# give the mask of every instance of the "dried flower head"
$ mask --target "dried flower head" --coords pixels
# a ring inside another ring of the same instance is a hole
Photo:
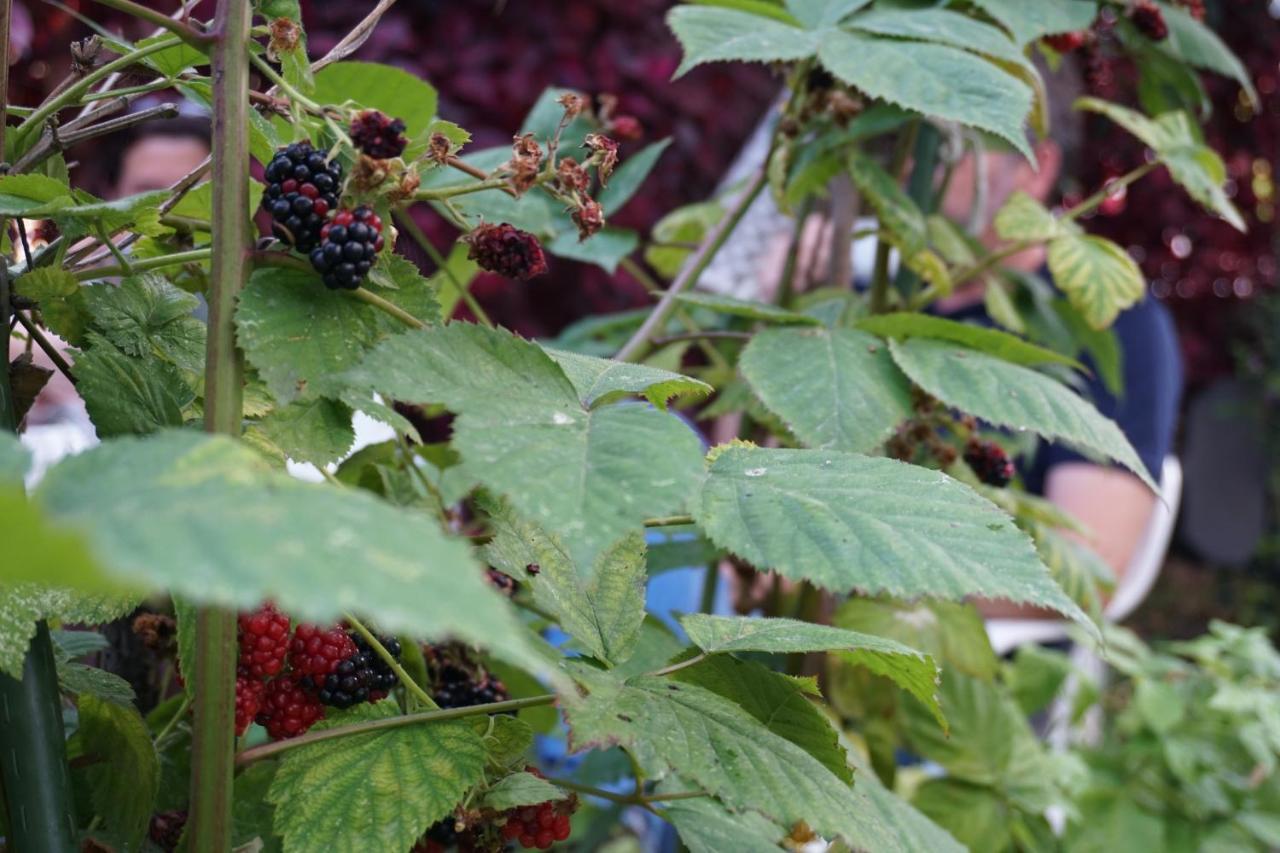
[[[536,237],[507,223],[497,224],[482,224],[461,239],[470,246],[469,259],[476,261],[481,268],[517,280],[526,280],[546,273],[548,269],[545,254]]]
[[[521,195],[536,184],[544,153],[531,132],[514,137],[512,158],[506,165],[511,174],[510,182],[517,195]]]
[[[367,193],[372,192],[378,188],[387,180],[389,173],[387,165],[384,161],[371,157],[365,154],[361,154],[352,170],[350,180],[350,188],[357,193]]]
[[[566,192],[580,191],[584,192],[588,189],[590,182],[589,172],[570,157],[566,157],[557,164],[557,180],[562,190]]]
[[[583,144],[591,153],[591,162],[595,164],[602,186],[607,185],[608,180],[618,164],[618,142],[602,134],[593,133],[586,136]]]
[[[288,17],[280,17],[273,20],[269,26],[269,39],[267,51],[268,58],[276,62],[280,55],[292,52],[298,48],[302,33],[301,29],[297,23]]]
[[[444,133],[435,132],[430,137],[426,154],[428,160],[441,165],[446,164],[453,151],[453,144]]]
[[[566,92],[557,99],[557,103],[564,107],[566,119],[571,119],[577,116],[587,109],[589,105],[587,99],[582,95],[572,92]]]
[[[77,74],[84,74],[91,70],[95,67],[102,45],[102,39],[96,35],[92,35],[82,40],[73,42],[69,45],[72,59],[72,71]]]
[[[603,228],[605,221],[603,210],[599,204],[590,198],[585,198],[571,214],[571,218],[578,227],[580,241],[585,240]]]

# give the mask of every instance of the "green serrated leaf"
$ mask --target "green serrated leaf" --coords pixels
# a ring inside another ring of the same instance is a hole
[[[784,849],[779,843],[789,835],[789,831],[755,811],[732,812],[719,801],[709,798],[697,798],[671,801],[663,804],[661,815],[673,825],[690,853],[722,853],[728,849],[739,853],[774,853]],[[666,794],[668,786],[663,785],[658,789]],[[687,788],[673,787],[671,791],[687,790]]]
[[[787,8],[803,26],[812,29],[839,23],[841,19],[867,5],[871,0],[786,0]]]
[[[182,410],[195,396],[179,369],[171,363],[151,357],[131,357],[119,351],[110,343],[90,335],[92,346],[77,357],[73,368],[77,383],[77,391],[83,399],[98,435],[103,438],[123,435],[146,434],[168,427],[181,427],[184,422]]]
[[[726,447],[715,457],[701,491],[690,504],[695,519],[713,541],[761,568],[771,568],[790,578],[807,580],[826,589],[957,599],[974,594],[1051,607],[1085,624],[1084,614],[1052,581],[1029,540],[1004,513],[964,485],[943,474],[891,460],[830,451]]]
[[[865,317],[857,321],[858,328],[881,337],[899,340],[919,338],[953,342],[988,354],[1011,363],[1029,366],[1054,363],[1080,367],[1075,360],[1000,331],[923,314],[902,312]]]
[[[516,510],[562,538],[579,567],[593,564],[596,555],[647,518],[677,512],[696,483],[701,446],[695,434],[678,418],[643,405],[621,404],[585,409],[571,380],[541,348],[504,331],[455,322],[444,328],[415,331],[386,340],[343,379],[354,387],[378,391],[392,399],[418,403],[441,403],[457,414],[454,443],[470,473],[497,493],[508,496]]]
[[[147,588],[166,589],[197,602],[246,610],[269,598],[297,618],[326,623],[348,610],[374,615],[384,630],[440,638],[451,635],[489,648],[512,662],[546,674],[546,660],[530,650],[525,634],[503,598],[487,586],[464,541],[447,539],[428,516],[398,509],[360,491],[305,484],[275,470],[252,449],[223,437],[168,431],[144,440],[113,440],[54,466],[41,484],[36,497],[49,518],[83,531],[110,574],[74,565],[51,569],[37,559],[33,568],[18,564],[15,581],[38,571],[47,582],[104,587],[114,579]]]
[[[409,850],[434,822],[447,814],[483,776],[485,752],[478,736],[466,722],[450,722],[386,729],[303,746],[284,754],[267,797],[275,806],[275,830],[282,836],[284,853],[311,853],[321,849],[335,853]],[[323,722],[316,729],[345,723],[394,717],[399,713],[396,703],[390,701],[355,708],[337,720]]]
[[[667,22],[684,49],[684,57],[675,75],[679,77],[701,64],[718,61],[776,62],[801,60],[812,56],[818,47],[817,33],[739,10],[696,6],[677,6],[667,15]]]
[[[312,99],[321,104],[338,104],[353,102],[367,109],[377,109],[390,116],[402,119],[406,126],[405,133],[412,143],[405,156],[407,160],[416,155],[417,150],[425,147],[428,128],[435,117],[437,102],[437,91],[422,79],[400,68],[377,63],[346,60],[328,65],[315,75],[315,88]]]
[[[669,137],[648,145],[636,153],[627,157],[609,179],[609,184],[598,193],[597,201],[602,207],[606,216],[611,216],[623,207],[633,197],[672,141]]]
[[[1122,247],[1105,238],[1071,233],[1055,238],[1048,245],[1048,264],[1055,283],[1067,296],[1072,305],[1077,308],[1093,328],[1100,329],[1110,326],[1121,311],[1137,303],[1145,293],[1145,280],[1139,267]]]
[[[1019,46],[1024,46],[1046,34],[1054,34],[1086,29],[1092,24],[1098,13],[1097,0],[1041,0],[1033,5],[1023,0],[975,0],[975,5],[987,13],[1010,32]]]
[[[631,657],[644,616],[645,550],[643,537],[636,533],[628,535],[602,554],[593,566],[576,566],[562,543],[504,506],[489,506],[490,518],[495,537],[484,549],[488,563],[531,586],[536,603],[554,615],[563,627],[591,654],[603,662],[615,665]],[[525,569],[530,563],[541,567],[537,575],[531,577]]]
[[[1037,200],[1025,192],[1020,190],[1013,193],[996,214],[994,224],[998,236],[1005,240],[1019,240],[1046,241],[1062,233],[1062,227],[1052,213]]]
[[[985,680],[994,678],[998,670],[998,661],[990,645],[982,618],[972,605],[941,601],[901,601],[855,597],[849,599],[838,608],[831,623],[835,626],[893,639],[929,654],[942,664],[945,674],[955,670]]]
[[[874,8],[861,13],[845,22],[847,28],[887,37],[914,39],[944,44],[1007,61],[1019,65],[1029,64],[1022,52],[1001,29],[983,23],[965,14],[938,8],[895,9],[891,8]]]
[[[848,163],[849,173],[859,190],[875,211],[880,227],[891,233],[905,254],[913,255],[926,248],[927,232],[925,217],[916,204],[899,186],[897,181],[866,154],[856,151],[850,155]]]
[[[117,675],[95,667],[73,662],[59,662],[57,669],[59,685],[61,691],[74,697],[89,695],[108,702],[132,709],[137,697],[129,683]]]
[[[621,744],[634,754],[643,767],[656,771],[668,768],[725,802],[733,810],[755,810],[787,827],[802,820],[824,837],[841,836],[856,847],[888,853],[921,850],[907,828],[886,818],[880,808],[857,789],[851,789],[808,752],[767,729],[746,710],[706,689],[692,684],[676,684],[665,678],[641,677],[622,683],[603,674],[582,672],[580,676],[589,696],[567,699],[566,708],[573,748]],[[942,833],[934,830],[928,850],[951,851],[959,849]]]
[[[36,622],[43,620],[56,620],[67,623],[100,624],[129,613],[137,605],[137,599],[131,596],[86,595],[37,583],[6,583],[0,586],[0,671],[20,678],[29,642],[36,632]],[[13,559],[21,559],[20,555],[12,555]]]
[[[204,368],[206,326],[191,313],[200,305],[197,298],[175,287],[162,276],[147,274],[126,278],[118,285],[100,284],[83,288],[81,292],[92,317],[91,324],[124,353],[133,356],[155,355],[171,362],[183,370],[198,372]]]
[[[989,787],[947,778],[927,779],[918,789],[912,799],[912,805],[948,831],[969,850],[997,851],[1010,849],[1012,838],[1010,825],[1014,818],[1009,805],[1002,801],[998,792]]]
[[[525,765],[527,752],[534,743],[534,730],[524,719],[506,715],[498,715],[486,718],[474,718],[469,721],[474,731],[483,741],[489,765],[500,768],[509,768],[518,763]],[[539,689],[538,694],[546,693],[544,689]]]
[[[74,204],[68,185],[47,176],[35,174],[21,174],[0,176],[0,215],[9,216],[25,216],[29,214],[47,214],[58,208]]]
[[[790,430],[810,447],[863,452],[877,448],[896,426],[913,415],[909,383],[894,365],[886,346],[875,337],[853,329],[814,329],[770,329],[755,335],[740,357],[740,370],[765,406],[785,421]]]
[[[265,436],[291,459],[323,466],[342,458],[351,447],[355,439],[351,408],[341,402],[323,398],[296,401],[275,411],[260,421],[259,426]]]
[[[1032,90],[1026,83],[979,56],[950,46],[925,42],[909,42],[838,30],[823,31],[817,53],[824,66],[838,78],[871,96],[919,113],[986,130],[1006,140],[1029,160],[1035,159],[1026,139],[1024,125],[1032,105]]]
[[[959,226],[944,216],[937,214],[927,216],[927,228],[929,243],[948,263],[957,266],[969,266],[976,262],[973,240]]]
[[[983,303],[988,315],[995,324],[1015,334],[1026,334],[1026,325],[1005,284],[997,277],[988,278],[983,287]]]
[[[481,806],[499,811],[563,799],[567,796],[562,790],[544,779],[527,772],[518,772],[502,778],[486,792],[480,803]]]
[[[1191,15],[1185,8],[1161,2],[1162,12],[1169,31],[1168,37],[1159,47],[1193,66],[1230,77],[1239,82],[1252,103],[1257,107],[1261,101],[1248,71],[1239,58],[1214,31]]]
[[[15,284],[16,292],[39,303],[41,317],[49,328],[70,344],[79,345],[82,341],[88,318],[80,283],[70,272],[57,267],[42,267],[30,271],[18,278]]]
[[[136,709],[100,699],[90,694],[81,694],[78,702],[79,718],[78,735],[84,752],[99,759],[87,769],[94,809],[106,827],[125,839],[125,849],[140,849],[157,798],[160,776],[159,760],[146,725]]]
[[[1047,438],[1057,440],[1115,460],[1134,472],[1155,491],[1159,491],[1140,458],[1118,426],[1102,415],[1091,405],[1057,380],[1028,368],[971,349],[946,342],[921,339],[891,342],[894,358],[907,375],[927,392],[951,406],[958,408],[994,425],[1035,432]]]
[[[440,322],[441,308],[437,298],[438,281],[424,277],[412,261],[390,251],[380,253],[369,275],[366,286],[370,286],[382,296],[425,323],[434,324]],[[390,331],[400,331],[403,327],[400,321],[386,316],[386,328]],[[385,288],[388,292],[380,292],[378,288]]]
[[[705,383],[687,376],[648,366],[626,363],[543,347],[544,351],[559,365],[576,389],[583,405],[591,409],[636,394],[642,395],[657,408],[665,410],[670,399],[680,397],[703,397],[715,390]]]
[[[606,227],[584,241],[576,231],[562,230],[544,245],[546,250],[554,256],[596,265],[613,275],[622,260],[632,254],[640,245],[639,235],[634,230]]]
[[[832,652],[850,663],[864,666],[875,674],[888,677],[939,713],[939,723],[945,727],[935,693],[940,671],[931,657],[893,640],[834,627],[781,618],[725,617],[691,613],[680,620],[691,642],[707,653],[759,651],[773,653]]]

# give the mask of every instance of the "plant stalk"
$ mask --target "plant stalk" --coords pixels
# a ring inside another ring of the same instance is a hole
[[[185,22],[170,17],[164,13],[154,10],[132,0],[95,0],[95,2],[145,21],[174,34],[193,47],[202,50],[207,47],[212,39],[210,35],[198,31]]]
[[[888,268],[891,249],[889,242],[882,237],[877,244],[868,310],[872,313],[882,313],[887,310],[890,280]],[[920,123],[918,120],[910,123],[897,140],[889,170],[890,175],[897,181],[900,177],[908,157],[914,146]]]
[[[205,428],[209,432],[235,436],[240,433],[243,414],[243,361],[235,340],[234,309],[249,270],[250,231],[248,187],[250,161],[247,136],[249,101],[249,67],[246,47],[251,23],[251,0],[219,0],[216,17],[216,40],[212,53],[213,105],[212,149],[213,185],[211,228],[213,238],[205,385]],[[234,612],[217,608],[203,608],[198,612],[194,677],[194,707],[190,819],[186,834],[191,853],[224,853],[232,847],[231,799],[234,768],[234,704],[236,625]]]

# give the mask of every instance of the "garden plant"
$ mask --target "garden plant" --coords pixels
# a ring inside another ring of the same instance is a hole
[[[211,22],[126,0],[97,0],[155,26],[156,35],[130,44],[104,32],[71,46],[72,75],[40,105],[4,104],[0,319],[74,380],[102,443],[33,478],[16,432],[46,375],[20,356],[0,378],[0,757],[5,805],[0,833],[8,850],[434,851],[622,845],[637,813],[693,851],[794,849],[818,839],[851,850],[1264,849],[1280,844],[1276,653],[1261,635],[1229,626],[1164,654],[1101,622],[1105,565],[1068,533],[1076,522],[1020,488],[1012,460],[1041,440],[1061,441],[1158,486],[1118,427],[1075,391],[1083,353],[1112,380],[1119,371],[1109,325],[1145,294],[1141,274],[1122,246],[1087,233],[1088,216],[1127,185],[1163,168],[1206,209],[1238,225],[1220,158],[1198,136],[1198,72],[1249,79],[1191,2],[1060,0],[711,0],[674,7],[667,20],[686,52],[679,74],[712,61],[769,63],[786,89],[764,164],[716,198],[672,212],[647,236],[608,224],[661,162],[665,142],[619,153],[631,124],[601,92],[548,91],[509,146],[473,151],[466,130],[437,114],[433,87],[397,68],[349,59],[393,2],[384,0],[326,56],[311,56],[295,0],[220,0]],[[1033,139],[1048,133],[1045,74],[1069,53],[1129,55],[1141,70],[1140,107],[1081,99],[1148,146],[1143,165],[1060,210],[1015,193],[996,216],[994,249],[938,211],[950,174],[966,154],[999,148],[1034,160]],[[212,111],[212,157],[172,188],[106,202],[78,188],[64,149],[167,111],[126,112],[131,100],[171,89]],[[1032,649],[1002,664],[987,645],[974,597],[1052,609],[1115,659],[1125,678],[1101,694],[1076,678],[1078,712],[1097,698],[1108,715],[1103,748],[1055,753],[1038,741],[1026,717],[1045,706],[1071,672],[1066,657]],[[802,222],[841,178],[876,227],[835,230],[824,287],[798,287],[804,240],[794,238],[771,303],[700,293],[698,280],[761,193]],[[562,258],[628,271],[652,288],[652,308],[582,321],[553,342],[528,341],[492,324],[467,289],[479,269],[520,280],[554,274]],[[721,572],[708,571],[703,611],[681,615],[679,635],[645,613],[646,578],[678,566],[730,564],[741,582],[770,588],[762,616],[713,615]],[[161,650],[162,702],[142,716],[127,682],[82,660],[108,643],[96,629],[149,602],[134,628]],[[964,324],[928,312],[936,300],[979,281],[997,329]],[[406,211],[425,204],[463,235],[445,252],[427,242]],[[683,414],[739,418],[738,438],[707,448]],[[1003,260],[1045,245],[1052,284],[1002,270]],[[395,438],[350,453],[356,411],[392,426]],[[864,289],[841,260],[858,240],[875,241],[875,266]],[[436,260],[429,278],[395,249],[413,240]],[[324,483],[289,477],[285,459],[317,465]],[[946,774],[896,766],[909,752]],[[577,757],[538,763],[557,742]],[[464,303],[478,321],[450,321]]]

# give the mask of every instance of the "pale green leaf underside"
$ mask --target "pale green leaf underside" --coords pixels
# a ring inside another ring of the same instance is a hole
[[[455,443],[470,473],[493,490],[508,497],[518,513],[561,537],[579,566],[591,565],[599,552],[650,517],[677,513],[696,484],[702,451],[699,439],[679,418],[644,405],[627,403],[585,409],[571,380],[542,349],[507,332],[457,323],[442,328],[412,332],[386,340],[346,380],[396,399],[417,403],[442,403],[456,413]]]
[[[1138,302],[1145,294],[1145,282],[1140,269],[1124,249],[1112,241],[1100,237],[1070,233],[1049,241],[1047,255],[1048,265],[1056,285],[1064,292],[1071,303],[1094,329],[1108,328],[1121,311]]]
[[[709,385],[687,376],[653,367],[610,360],[544,347],[544,351],[560,366],[577,390],[582,404],[590,408],[633,395],[642,395],[660,409],[665,409],[670,398],[684,396],[704,396],[714,391]]]
[[[1088,402],[1053,378],[1024,367],[963,347],[940,341],[914,339],[891,344],[895,360],[910,377],[926,391],[944,402],[997,426],[1027,430],[1112,459],[1127,467],[1158,491],[1143,463],[1119,427],[1101,414]]]
[[[738,61],[767,62],[800,60],[813,55],[818,45],[818,34],[746,12],[730,9],[695,6],[677,6],[668,14],[667,21],[684,50],[684,58],[676,73],[679,77],[700,64],[717,61]]]
[[[591,695],[573,701],[567,708],[573,746],[621,744],[631,750],[644,767],[655,770],[667,767],[725,802],[733,810],[755,810],[787,827],[801,820],[826,837],[842,836],[857,848],[886,853],[916,851],[856,787],[851,789],[802,748],[770,732],[742,708],[705,689],[660,678],[640,677],[623,684],[597,673],[586,683]],[[943,845],[934,850],[956,850],[955,846]]]
[[[1030,366],[1052,363],[1081,367],[1076,360],[1028,342],[1010,334],[993,329],[924,314],[903,312],[870,316],[856,321],[857,328],[881,337],[894,339],[921,338],[949,341],[984,352],[1008,362]]]
[[[399,509],[362,492],[304,483],[272,470],[253,449],[228,439],[189,432],[165,432],[144,440],[126,439],[110,442],[61,463],[49,472],[35,496],[49,518],[82,531],[112,579],[146,589],[164,589],[198,602],[245,609],[269,598],[298,618],[324,623],[350,609],[375,616],[383,629],[441,637],[453,635],[490,648],[515,663],[545,671],[545,663],[530,650],[506,601],[486,585],[465,541],[448,539],[428,516]],[[46,582],[74,584],[85,579],[82,566],[47,572]]]
[[[819,59],[834,75],[871,96],[914,111],[985,130],[1005,139],[1029,159],[1034,159],[1023,126],[1032,104],[1032,91],[1025,83],[972,53],[941,44],[884,39],[860,33],[825,30],[818,48]]]
[[[468,789],[482,779],[485,757],[482,741],[470,725],[462,721],[399,727],[312,744],[286,753],[271,785],[269,799],[276,805],[275,830],[283,836],[285,853],[311,853],[320,849],[339,853],[410,849],[432,824],[453,809]],[[386,701],[342,716],[341,722],[392,717],[399,713],[394,702]]]
[[[1057,236],[1062,228],[1052,213],[1037,200],[1025,192],[1020,190],[1013,193],[997,213],[994,222],[997,235],[1004,240],[1020,240],[1043,241]]]
[[[949,45],[1022,65],[1028,64],[1025,56],[1003,31],[998,28],[982,23],[967,15],[943,9],[909,9],[873,8],[854,17],[845,24],[848,28],[883,36],[916,39]]]
[[[891,460],[830,451],[765,449],[733,447],[721,451],[691,507],[697,522],[714,542],[754,564],[837,592],[855,590],[905,597],[963,598],[972,594],[1046,606],[1084,622],[1084,615],[1052,581],[1029,540],[1002,511],[959,482],[937,472]]]
[[[839,23],[842,18],[867,5],[871,0],[786,0],[786,7],[802,25],[811,29]]]
[[[1009,30],[1018,45],[1026,45],[1044,35],[1068,32],[1088,28],[1097,15],[1097,3],[1092,0],[1036,0],[1035,4],[1024,0],[974,0],[976,5]]]
[[[1238,81],[1254,104],[1260,103],[1259,97],[1248,71],[1239,58],[1210,27],[1197,20],[1184,9],[1168,3],[1162,3],[1162,9],[1169,31],[1166,48],[1194,66],[1231,77]]]
[[[886,346],[877,338],[853,329],[772,329],[756,334],[739,359],[742,373],[765,406],[784,420],[797,437],[811,447],[864,452],[878,447],[896,426],[913,415],[909,383],[894,364]]]
[[[500,780],[487,791],[481,802],[482,806],[499,811],[566,798],[564,792],[553,784],[528,772],[518,772],[505,777]]]
[[[728,850],[737,853],[776,853],[784,848],[779,844],[790,832],[755,811],[730,812],[720,801],[708,798],[676,800],[663,804],[661,811],[663,817],[675,827],[682,841],[691,853],[723,853]],[[671,788],[676,791],[685,789]]]
[[[851,663],[863,665],[876,674],[888,677],[939,713],[935,692],[940,672],[932,658],[894,640],[834,627],[783,618],[725,617],[702,614],[692,614],[682,618],[681,622],[691,642],[707,653],[760,651],[774,653],[833,652]]]
[[[631,656],[644,618],[645,548],[643,536],[631,533],[602,553],[594,566],[577,567],[559,540],[504,507],[488,507],[494,537],[485,548],[485,559],[493,566],[520,580],[531,588],[536,603],[557,618],[563,628],[590,654],[605,663],[620,664]],[[537,575],[530,575],[526,568],[530,563],[539,566]]]

